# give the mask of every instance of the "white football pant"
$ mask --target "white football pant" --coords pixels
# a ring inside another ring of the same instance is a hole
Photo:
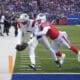
[[[34,66],[36,62],[35,61],[35,50],[38,44],[38,42],[36,38],[35,37],[31,37],[33,38],[28,41],[29,51],[29,55],[31,63],[32,64],[34,64]]]
[[[45,36],[43,36],[39,39],[37,40],[40,42],[51,54],[51,55],[55,61],[57,61],[57,57],[55,51],[54,50],[49,43],[49,42]]]
[[[65,47],[69,49],[70,47],[70,42],[67,38],[67,33],[65,31],[61,32],[60,30],[59,34],[60,33],[58,38],[56,39],[52,42],[52,48],[55,50],[56,54],[59,50],[59,48],[61,44],[65,46]]]

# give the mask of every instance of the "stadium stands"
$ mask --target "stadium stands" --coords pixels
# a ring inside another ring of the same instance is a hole
[[[75,22],[79,22],[77,23],[80,24],[80,19],[79,21],[80,18],[76,21],[74,20],[78,19],[76,18],[71,19],[70,16],[71,14],[72,17],[76,17],[77,14],[79,17],[80,17],[80,8],[79,10],[80,6],[80,0],[0,0],[0,14],[5,13],[7,11],[12,13],[19,12],[26,12],[31,16],[29,17],[34,18],[36,14],[40,13],[41,12],[48,13],[49,18],[52,18],[49,20],[52,21],[51,19],[54,19],[56,15],[57,16],[61,16],[63,13],[65,17],[68,17],[68,24],[72,24],[70,23],[74,24],[78,24]],[[73,19],[74,21],[72,21]]]

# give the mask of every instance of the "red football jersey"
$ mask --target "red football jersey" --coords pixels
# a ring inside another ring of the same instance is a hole
[[[59,36],[59,32],[57,28],[53,26],[50,22],[45,22],[41,24],[40,27],[39,27],[41,31],[45,28],[43,27],[45,27],[49,26],[50,28],[47,32],[46,34],[49,38],[53,40],[57,38]]]

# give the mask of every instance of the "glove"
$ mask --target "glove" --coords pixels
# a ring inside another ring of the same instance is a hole
[[[25,47],[28,47],[28,44],[26,43],[22,43],[21,45],[17,45],[16,48],[17,51],[22,51],[27,48]]]

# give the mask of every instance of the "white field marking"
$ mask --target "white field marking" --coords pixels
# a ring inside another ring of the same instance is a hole
[[[19,59],[24,59],[22,60],[26,59],[29,59],[29,55],[25,56],[25,54],[23,58],[22,54],[20,58],[19,56]],[[38,57],[40,56],[36,56],[34,57]]]
[[[40,71],[41,70],[43,69],[36,69]],[[28,70],[33,70],[31,69],[25,69]]]
[[[0,38],[0,80],[10,80],[11,78],[11,76],[12,72],[10,75],[9,70],[9,58],[8,60],[9,56],[11,56],[13,57],[13,61],[12,64],[13,62],[12,66],[14,67],[16,55],[16,52],[15,47],[17,43],[17,37],[14,36],[14,31],[13,33],[14,29],[12,27],[10,30],[9,36],[8,36],[4,34],[3,38],[1,35]]]
[[[79,27],[80,27],[80,25],[74,25]]]
[[[31,63],[26,63],[22,64],[22,63],[18,65],[25,65],[23,64],[28,65]],[[37,63],[37,65],[40,65],[40,63]]]
[[[11,74],[4,73],[0,73],[0,80],[11,80]]]
[[[30,64],[25,64],[27,65],[20,65],[15,68],[24,67],[30,67],[28,65]],[[39,64],[37,64],[38,69],[40,67],[42,66]]]
[[[30,74],[33,75],[31,74],[35,75],[34,74],[38,75],[41,74],[45,75],[46,74],[50,75],[53,74],[58,74],[56,75],[60,74],[64,75],[69,74],[69,75],[76,74],[74,75],[80,74],[80,73],[67,73],[69,72],[63,73],[47,73],[43,72],[45,73],[12,73],[15,74],[28,74],[26,75]]]
[[[52,58],[46,57],[42,58],[38,56],[35,56],[39,58],[37,59],[54,59]],[[75,60],[77,58],[66,58],[68,61],[68,59],[71,60],[69,59]],[[25,61],[30,59],[25,58],[27,59],[23,60],[25,59],[21,60],[19,61]],[[27,55],[27,57],[28,57],[28,56]]]
[[[24,63],[19,63],[22,64],[31,64],[28,62]],[[38,66],[40,63],[37,63]]]
[[[15,67],[17,68],[22,67],[28,67],[29,65],[30,64],[23,65],[25,64],[18,64],[20,65]],[[41,67],[41,64],[38,64],[35,66],[40,67]]]
[[[68,60],[76,60],[76,58],[65,58]],[[54,59],[52,58],[38,58],[40,59],[44,59],[42,60],[49,59]]]
[[[20,68],[22,69],[19,69],[18,67],[19,72],[20,71],[26,70],[25,71],[28,70],[29,71],[34,71],[31,69],[27,69],[27,68],[25,69],[27,70]],[[43,69],[38,69],[36,70],[41,71]],[[13,74],[14,74],[14,73],[13,72]]]
[[[33,69],[18,69],[18,71],[29,71],[33,71]],[[36,70],[41,71],[43,69],[38,69]],[[22,73],[23,72],[21,72],[21,73]]]

